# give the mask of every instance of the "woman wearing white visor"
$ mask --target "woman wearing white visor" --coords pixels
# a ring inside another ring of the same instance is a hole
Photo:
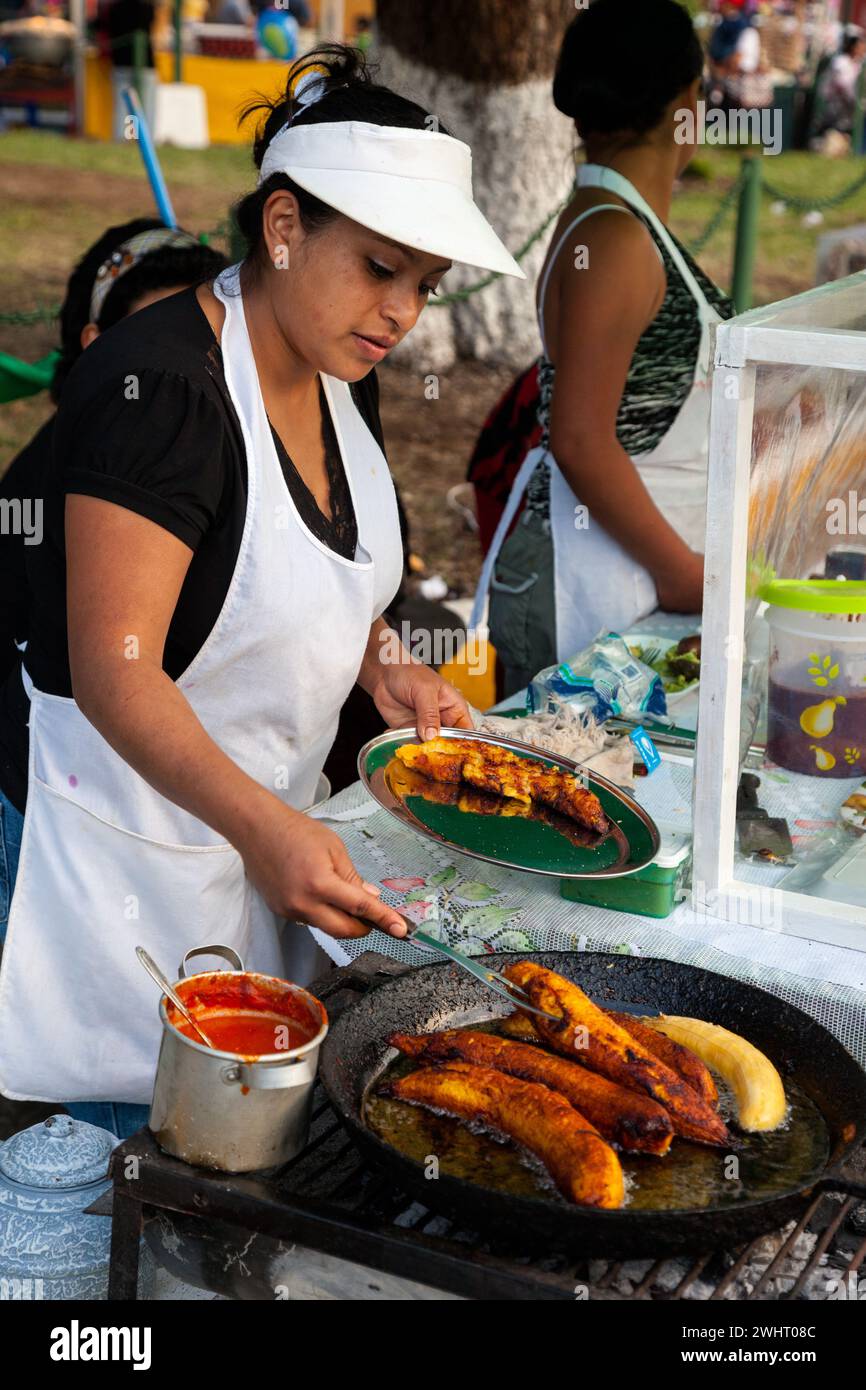
[[[31,699],[28,791],[21,856],[0,980],[0,1090],[10,1097],[64,1101],[74,1114],[128,1132],[146,1119],[159,1042],[156,992],[134,957],[139,942],[171,973],[187,949],[215,939],[236,947],[249,968],[304,981],[309,923],[336,938],[363,935],[362,917],[399,937],[404,925],[356,873],[337,835],[301,812],[312,803],[342,705],[356,681],[369,692],[390,726],[414,722],[423,736],[469,720],[461,697],[432,671],[408,659],[395,664],[382,617],[401,580],[402,553],[395,496],[382,450],[372,366],[407,334],[452,261],[519,276],[523,274],[472,202],[470,149],[432,125],[423,108],[371,82],[357,52],[336,47],[318,51],[292,69],[288,93],[269,111],[255,150],[260,186],[237,210],[249,255],[214,282],[155,305],[100,338],[70,376],[62,401],[43,545],[35,548],[42,595],[25,660]]]

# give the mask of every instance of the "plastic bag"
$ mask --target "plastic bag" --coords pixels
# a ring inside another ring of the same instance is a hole
[[[667,716],[667,703],[662,680],[656,672],[633,656],[620,635],[609,632],[567,662],[546,668],[535,677],[528,690],[527,704],[530,712],[545,712],[556,707],[557,701],[566,701],[591,714],[600,723],[613,716],[637,717],[646,715]]]

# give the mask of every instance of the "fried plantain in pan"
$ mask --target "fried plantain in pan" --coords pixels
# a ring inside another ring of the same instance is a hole
[[[690,1049],[679,1044],[672,1045],[672,1040],[661,1035],[666,1046],[658,1044],[656,1031],[634,1015],[608,1010],[602,1010],[616,1023],[685,1080],[714,1109],[718,1108],[718,1091],[711,1073],[704,1062]],[[500,1033],[513,1040],[538,1046],[542,1041],[534,1026],[530,1015],[516,1012],[498,1021],[497,1026]]]
[[[714,1110],[718,1108],[719,1099],[717,1087],[709,1069],[695,1052],[667,1037],[632,1015],[606,1010],[607,1015],[633,1038],[685,1080]]]
[[[607,1140],[624,1149],[659,1154],[667,1153],[673,1137],[673,1125],[667,1112],[651,1099],[628,1090],[585,1068],[545,1050],[483,1032],[456,1029],[420,1035],[392,1034],[389,1043],[404,1053],[425,1063],[457,1060],[495,1069],[524,1080],[542,1084],[561,1095]]]
[[[440,1067],[423,1067],[385,1086],[381,1094],[471,1121],[480,1122],[516,1141],[542,1161],[563,1197],[575,1204],[608,1209],[620,1208],[624,1200],[624,1179],[618,1156],[590,1124],[562,1096],[539,1084],[527,1082],[493,1069],[455,1061]]]
[[[656,1056],[594,1004],[579,987],[563,977],[532,962],[522,961],[506,967],[504,974],[515,984],[524,989],[535,1006],[562,1019],[560,1025],[534,1015],[532,1025],[551,1049],[571,1058],[578,1057],[584,1065],[629,1089],[643,1092],[663,1106],[670,1114],[676,1133],[699,1142],[721,1145],[731,1142],[726,1126],[702,1096]]]

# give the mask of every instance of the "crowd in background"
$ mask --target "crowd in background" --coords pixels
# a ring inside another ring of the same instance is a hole
[[[846,145],[826,146],[824,139],[828,132],[851,137],[855,125],[866,43],[861,25],[843,22],[840,7],[819,1],[805,5],[794,0],[718,0],[714,7],[699,17],[708,57],[708,98],[711,105],[724,109],[763,108],[776,104],[780,87],[793,87],[799,98],[803,143],[808,139],[824,152],[844,152]]]

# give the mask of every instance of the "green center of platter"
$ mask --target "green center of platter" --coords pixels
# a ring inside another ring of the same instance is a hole
[[[651,860],[655,852],[652,833],[639,814],[589,775],[589,789],[596,793],[613,829],[603,837],[564,817],[552,815],[536,804],[529,808],[514,800],[486,795],[469,786],[438,783],[402,768],[394,754],[401,741],[396,739],[371,750],[365,767],[369,780],[381,770],[391,793],[420,824],[458,849],[496,861],[554,875],[592,875],[636,871]]]

